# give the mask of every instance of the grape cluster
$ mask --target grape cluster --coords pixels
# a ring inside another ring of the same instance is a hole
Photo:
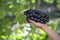
[[[49,16],[46,16],[48,15],[44,12],[36,10],[31,9],[26,11],[25,10],[24,15],[28,16],[27,17],[26,19],[29,23],[29,20],[34,20],[35,22],[39,22],[45,24],[47,24],[45,23],[49,21]]]

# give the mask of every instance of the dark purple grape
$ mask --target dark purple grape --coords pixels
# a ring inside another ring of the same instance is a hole
[[[31,14],[34,16],[35,14],[36,13]]]
[[[38,15],[39,18],[42,16]]]
[[[29,22],[30,18],[26,17],[28,18],[26,18],[27,22]]]
[[[42,19],[37,19],[38,22],[42,21],[40,20]]]
[[[32,16],[32,14],[29,14],[29,16]]]
[[[43,18],[39,18],[43,21],[45,19]]]
[[[49,16],[46,16],[46,19],[49,19]]]
[[[34,17],[31,17],[31,20],[34,20]]]

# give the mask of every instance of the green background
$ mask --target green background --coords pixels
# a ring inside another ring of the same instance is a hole
[[[41,0],[0,0],[0,40],[51,40],[51,38],[42,30],[38,28],[36,28],[32,25],[30,25],[26,24],[26,16],[24,15],[24,11],[25,11],[32,8],[33,9],[37,9],[41,7],[39,7],[40,3]],[[60,18],[57,17],[57,18],[50,19],[50,21],[48,23],[49,28],[54,31],[58,34],[60,35]],[[56,2],[56,6],[60,11],[60,0],[56,0],[57,4]],[[48,4],[48,3],[52,4],[54,1],[55,0],[42,0],[45,2]],[[53,16],[52,14],[54,13],[50,14]],[[60,13],[59,12],[59,14],[60,14]],[[51,16],[50,15],[50,17],[51,17]]]

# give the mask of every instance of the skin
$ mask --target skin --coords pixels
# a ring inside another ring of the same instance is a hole
[[[31,19],[29,24],[33,25],[38,28],[40,28],[45,31],[48,35],[49,36],[53,39],[51,40],[60,40],[60,36],[56,33],[50,29],[49,29],[47,24],[43,24],[38,22],[36,22],[32,20]]]

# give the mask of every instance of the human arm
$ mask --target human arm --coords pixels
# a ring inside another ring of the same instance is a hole
[[[50,29],[48,28],[47,24],[44,24],[37,22],[30,20],[30,24],[31,24],[39,28],[40,28],[46,32],[52,39],[53,40],[60,40],[60,36],[56,33]]]

